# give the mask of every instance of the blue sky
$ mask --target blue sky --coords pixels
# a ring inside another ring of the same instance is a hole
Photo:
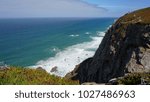
[[[120,16],[124,14],[125,13],[130,12],[134,10],[140,9],[141,8],[150,7],[150,0],[82,0],[93,4],[99,5],[97,6],[102,7],[108,9],[108,13],[107,11],[106,16],[109,14],[111,14],[111,16]]]
[[[0,18],[16,18],[35,17],[118,17],[128,12],[138,9],[148,7],[150,7],[150,0],[0,0]]]

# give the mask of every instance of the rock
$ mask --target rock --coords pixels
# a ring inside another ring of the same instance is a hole
[[[78,72],[79,65],[76,65],[75,69],[72,71],[66,74],[65,77],[67,79],[78,80],[79,77],[77,76]]]
[[[10,68],[11,67],[5,66],[0,66],[0,71],[9,70]]]
[[[141,84],[139,85],[150,85],[150,82],[148,81],[149,77],[147,80],[143,78],[141,78]]]
[[[0,62],[0,71],[7,70],[11,68],[3,62]]]
[[[87,82],[85,83],[80,84],[83,85],[105,85],[105,83],[102,83],[98,84],[100,83],[91,82]]]
[[[118,19],[106,33],[100,45],[95,54],[92,58],[87,59],[81,63],[80,64],[77,68],[68,75],[72,75],[74,79],[79,80],[80,84],[87,82],[106,83],[108,83],[112,78],[116,78],[124,76],[127,73],[145,72],[149,72],[150,70],[150,20],[150,16],[146,15],[150,12],[150,8],[145,8],[147,9],[144,9],[127,14],[124,16]],[[133,17],[134,13],[137,16],[142,20],[137,22],[136,17]]]
[[[53,72],[57,72],[58,70],[57,71],[58,67],[56,66],[52,68],[50,72],[52,73]]]
[[[45,71],[46,73],[46,70],[41,67],[37,67],[39,68],[36,68],[36,70]]]
[[[113,85],[117,85],[118,83],[118,79],[116,78],[112,78],[114,79],[109,80],[108,84]]]

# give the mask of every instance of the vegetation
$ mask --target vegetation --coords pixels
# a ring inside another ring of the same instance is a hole
[[[54,75],[51,75],[44,70],[40,69],[33,69],[17,67],[12,67],[7,69],[1,70],[0,71],[0,85],[79,85],[79,82],[77,81],[72,80],[64,78],[59,77]],[[129,85],[136,85],[141,84],[142,78],[146,83],[150,84],[150,73],[131,73],[133,74],[128,74],[128,75],[123,77],[123,78],[118,79],[118,84]]]
[[[135,23],[139,22],[142,23],[146,24],[144,23],[149,24],[150,22],[150,7],[146,8],[136,11],[129,13],[119,19],[118,22],[122,22],[123,23],[127,22],[128,24],[128,22]]]
[[[129,85],[134,85],[145,84],[143,83],[148,84],[150,84],[150,73],[133,73],[131,74],[130,74],[126,76],[125,76],[122,78],[118,80],[119,85],[120,84]],[[142,81],[143,81],[143,82],[142,83]]]
[[[1,70],[0,71],[0,84],[3,85],[75,85],[80,83],[78,81],[74,81],[67,79],[63,78],[53,75],[51,75],[44,70],[36,69],[23,68],[17,67],[12,67],[7,69]]]

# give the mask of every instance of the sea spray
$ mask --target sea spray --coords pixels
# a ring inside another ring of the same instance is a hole
[[[92,40],[89,42],[83,42],[85,43],[78,44],[68,47],[64,50],[57,53],[54,57],[50,57],[50,58],[46,60],[42,60],[38,62],[37,63],[35,66],[31,66],[34,68],[41,67],[43,68],[48,72],[52,74],[54,74],[62,77],[67,73],[74,69],[76,65],[80,63],[84,60],[88,58],[93,56],[101,41],[103,37],[102,36],[103,36],[104,32],[100,32],[99,30],[98,35],[100,36],[95,37],[91,37]],[[51,72],[52,68],[57,68],[57,70],[53,72]],[[100,35],[101,34],[102,34],[101,36]]]

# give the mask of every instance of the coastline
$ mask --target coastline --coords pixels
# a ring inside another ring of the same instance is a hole
[[[79,46],[73,46],[75,45],[84,43],[92,41],[93,37],[101,36],[100,33],[101,32],[105,31],[109,25],[113,23],[115,18],[107,18],[87,19],[74,19],[76,18],[68,19],[64,19],[66,18],[56,21],[52,19],[39,19],[41,20],[35,19],[37,20],[29,19],[18,19],[20,20],[14,19],[15,20],[9,19],[0,21],[0,27],[3,29],[0,29],[0,35],[1,41],[0,46],[1,54],[0,52],[1,59],[0,57],[0,62],[4,62],[9,65],[26,67],[27,66],[32,66],[36,64],[40,61],[43,60],[45,61],[50,58],[54,58],[55,57],[57,53],[63,52],[66,50],[73,49],[71,46],[77,47]],[[74,49],[78,49],[79,48],[74,48]],[[103,33],[102,36],[104,35]]]
[[[58,52],[54,57],[51,57],[46,60],[44,60],[38,61],[36,65],[32,66],[27,66],[30,68],[36,68],[40,67],[44,69],[51,74],[55,74],[55,75],[63,77],[69,72],[72,70],[73,70],[73,68],[84,60],[88,58],[93,56],[95,52],[103,38],[104,34],[104,32],[97,32],[97,37],[91,37],[91,41],[89,42],[84,42],[80,44],[75,44],[77,45],[70,46],[66,48],[62,51]],[[57,71],[53,72],[50,71],[55,67],[57,67]],[[75,53],[77,54],[74,54]]]

